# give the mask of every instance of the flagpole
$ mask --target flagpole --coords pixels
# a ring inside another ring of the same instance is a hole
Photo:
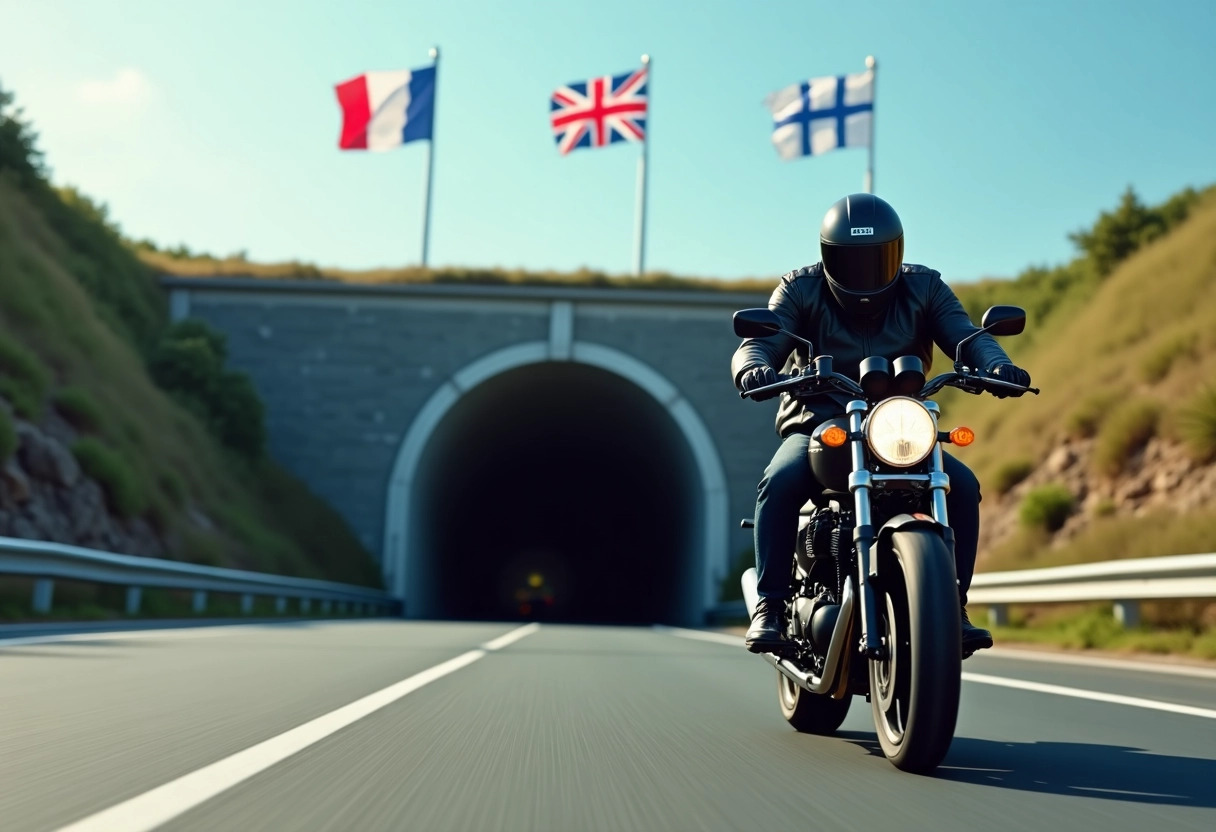
[[[651,125],[649,108],[651,76],[648,71],[647,80],[647,113],[645,134],[643,138],[641,154],[638,161],[637,197],[636,212],[635,241],[634,276],[639,278],[644,270],[647,185],[647,162]],[[651,62],[651,55],[645,54],[641,56],[642,65],[648,69]]]
[[[873,187],[874,175],[874,150],[876,134],[875,128],[876,98],[876,71],[877,63],[875,58],[871,55],[866,57],[866,65],[873,75],[871,82],[872,107],[870,112],[871,118],[868,155],[868,164],[865,179],[865,193],[874,193]]]
[[[434,46],[429,52],[429,56],[432,60],[435,70],[435,100],[432,107],[432,117],[431,134],[426,147],[426,163],[427,171],[424,183],[424,210],[421,255],[421,264],[424,269],[428,266],[429,235],[431,208],[431,197],[433,173],[433,152],[435,128],[434,109],[437,104],[437,95],[439,48]]]

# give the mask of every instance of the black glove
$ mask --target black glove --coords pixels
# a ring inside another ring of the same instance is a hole
[[[742,390],[747,392],[776,383],[780,380],[779,376],[773,368],[765,365],[756,365],[745,371],[740,377],[739,383]],[[760,397],[752,397],[758,400],[772,398],[774,394],[768,394]]]
[[[1031,382],[1030,374],[1024,370],[1011,363],[1005,362],[993,366],[989,371],[992,376],[1006,382],[1024,387],[1029,387]],[[1023,395],[1025,391],[1015,391],[997,387],[992,387],[991,391],[999,398],[1004,398],[1009,396],[1018,397]]]

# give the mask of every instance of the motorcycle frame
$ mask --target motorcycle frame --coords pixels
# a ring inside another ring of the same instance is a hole
[[[950,488],[949,477],[944,471],[942,444],[940,440],[933,445],[927,473],[889,474],[871,474],[866,463],[867,450],[863,426],[870,408],[866,400],[849,401],[846,410],[849,426],[852,472],[849,478],[849,490],[853,494],[855,516],[854,543],[857,555],[856,594],[853,580],[845,581],[841,601],[841,609],[826,652],[823,673],[817,676],[804,670],[787,659],[768,654],[762,655],[784,675],[800,687],[814,694],[840,694],[848,686],[840,671],[847,672],[850,656],[846,638],[856,624],[860,624],[862,634],[856,648],[867,659],[881,660],[886,658],[886,648],[878,637],[875,584],[879,579],[875,547],[888,537],[883,531],[903,523],[900,516],[887,521],[882,530],[874,530],[871,503],[872,490],[885,488],[894,483],[927,485],[930,493],[931,524],[942,531],[952,552],[953,536],[949,529],[946,496]],[[929,411],[937,428],[941,409],[935,401],[920,401]],[[913,521],[930,525],[928,519]],[[860,606],[855,622],[854,610]]]

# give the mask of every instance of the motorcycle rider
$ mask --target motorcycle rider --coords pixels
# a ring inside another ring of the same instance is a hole
[[[890,361],[905,355],[917,356],[929,369],[933,342],[952,357],[959,341],[976,330],[958,299],[936,270],[903,262],[904,236],[900,218],[888,203],[870,194],[853,194],[838,201],[825,213],[820,232],[821,262],[784,274],[770,299],[769,308],[779,317],[783,329],[808,339],[819,354],[833,356],[835,371],[857,379],[861,360],[879,355]],[[790,582],[801,505],[824,490],[813,474],[807,457],[811,431],[824,421],[844,414],[849,395],[837,391],[796,400],[784,393],[775,423],[782,442],[759,483],[754,525],[759,601],[744,642],[751,652],[781,652],[790,645],[786,635],[786,609],[792,593]],[[951,482],[946,504],[954,534],[964,655],[993,645],[991,633],[970,623],[965,604],[978,549],[980,488],[977,478],[963,463],[945,453],[943,467]],[[782,333],[744,340],[732,358],[732,375],[737,389],[749,391],[780,381],[777,369],[794,373],[814,359],[805,346]],[[984,369],[999,379],[1026,387],[1031,383],[1029,373],[1013,364],[994,338],[985,332],[966,344],[962,361],[969,366]]]

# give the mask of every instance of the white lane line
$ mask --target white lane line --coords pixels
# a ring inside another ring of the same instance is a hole
[[[1216,710],[1212,710],[1179,704],[1046,684],[968,672],[962,672],[962,680],[1023,690],[1130,706],[1179,714],[1216,719]],[[722,633],[661,626],[655,626],[655,630],[679,637],[722,644],[734,647],[742,646],[742,638]]]
[[[103,630],[84,632],[69,632],[7,638],[0,636],[0,650],[8,647],[44,644],[103,641],[212,638],[232,634],[239,634],[250,629],[267,628],[288,628],[294,626],[310,626],[361,623],[357,620],[339,621],[330,620],[298,621],[267,621],[258,623],[207,625],[162,628]]]
[[[230,625],[227,626],[154,630],[108,631],[93,633],[54,634],[28,637],[0,638],[0,650],[10,647],[44,644],[110,641],[150,640],[171,638],[186,639],[210,638],[224,635],[224,630],[233,632],[255,626],[274,626],[272,625]]]
[[[482,650],[493,652],[501,649],[537,631],[540,627],[539,623],[533,622],[511,631],[480,646]]]
[[[1057,695],[1068,697],[1130,706],[1173,713],[1212,719],[1216,719],[1216,710],[1207,709],[1153,700],[1074,688],[973,673],[965,672],[962,675],[963,680],[978,683]]]
[[[486,648],[471,650],[279,735],[62,828],[56,832],[148,832],[361,719],[385,707],[428,684],[465,667],[488,655]],[[526,625],[490,642],[507,644],[536,631],[536,625]]]
[[[1007,659],[1094,667],[1210,679],[1216,679],[1216,668],[1207,668],[1197,666],[1101,657],[1065,654],[1036,650],[1007,647],[997,647],[982,654],[984,658]]]

